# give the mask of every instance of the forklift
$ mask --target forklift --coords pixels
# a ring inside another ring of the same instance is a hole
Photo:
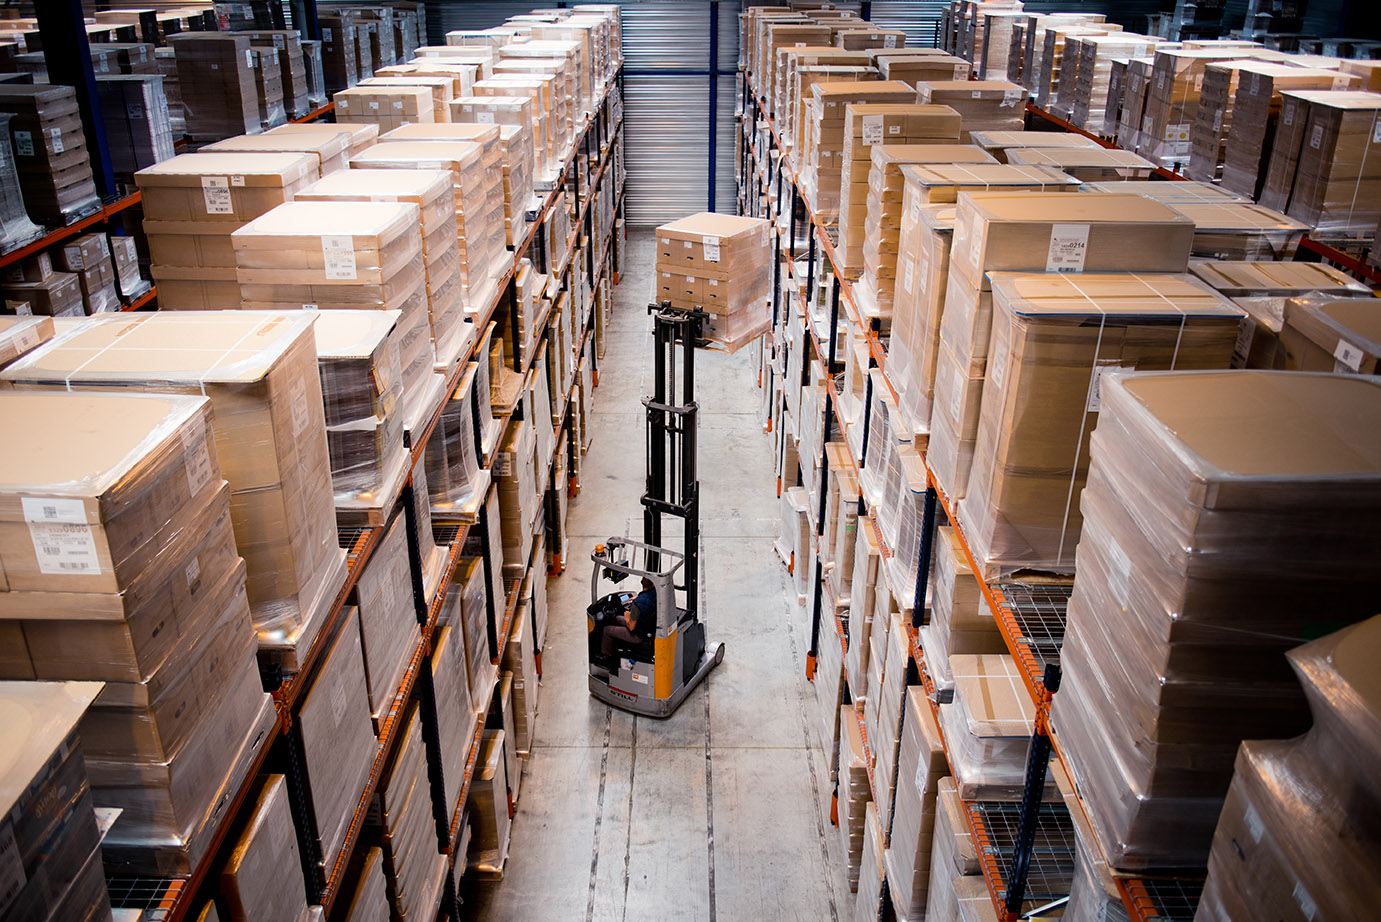
[[[632,713],[658,718],[669,717],[707,674],[723,660],[724,644],[707,645],[700,618],[699,501],[697,467],[698,406],[694,401],[694,354],[706,316],[702,311],[674,308],[666,301],[647,306],[654,319],[656,384],[653,396],[642,400],[646,414],[644,518],[643,541],[612,537],[593,551],[592,604],[588,607],[589,689],[598,700]],[[655,593],[655,619],[649,624],[642,615],[634,631],[637,641],[615,641],[612,656],[603,656],[604,627],[622,623],[623,614],[637,593],[619,589],[600,595],[603,582],[618,586],[631,576]],[[663,545],[662,516],[675,516],[683,522],[684,550],[680,552]]]

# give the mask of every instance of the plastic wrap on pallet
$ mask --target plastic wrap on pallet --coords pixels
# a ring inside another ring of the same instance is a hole
[[[10,113],[0,113],[0,249],[8,251],[19,247],[42,234],[42,229],[31,221],[26,212],[11,137],[10,124],[15,116]]]
[[[408,554],[406,518],[400,515],[387,528],[359,577],[357,590],[358,614],[371,716],[377,731],[389,713],[411,658],[421,638],[413,596]]]
[[[180,97],[188,135],[197,140],[214,140],[240,134],[257,133],[263,129],[257,82],[258,63],[248,33],[197,32],[175,36],[170,41],[175,53]]]
[[[956,654],[949,657],[956,684],[954,702],[940,706],[939,722],[945,736],[950,762],[959,794],[966,800],[1020,800],[1024,786],[1026,756],[1033,727],[1034,712],[1029,694],[1023,686],[1018,664],[1007,654]],[[1053,782],[1047,781],[1046,794],[1053,795],[1055,791]]]
[[[1080,528],[1079,498],[1088,466],[1088,441],[1097,424],[1102,377],[1111,370],[1183,370],[1228,368],[1244,312],[1200,283],[1184,275],[1079,274],[1061,275],[993,272],[987,276],[992,286],[992,332],[968,493],[958,514],[977,562],[986,576],[1022,568],[1057,569],[1072,567]],[[1038,407],[1028,397],[1041,394]]]
[[[76,327],[5,369],[5,377],[15,388],[119,389],[208,396],[218,411],[209,427],[230,488],[237,543],[249,566],[249,597],[263,646],[294,650],[314,636],[344,577],[344,554],[337,544],[334,518],[320,384],[309,313],[162,313],[106,315]]]
[[[907,689],[898,766],[898,777],[893,819],[885,858],[892,902],[900,919],[927,919],[927,900],[931,882],[932,847],[938,826],[936,822],[937,798],[941,780],[949,771],[943,740],[930,703],[919,685]]]
[[[1381,315],[1369,298],[1336,299],[1319,296],[1308,296],[1286,300],[1279,346],[1285,368],[1292,370],[1332,372],[1374,375],[1381,372]]]
[[[838,831],[844,853],[847,857],[846,874],[851,892],[858,890],[862,857],[866,808],[871,801],[868,774],[868,766],[859,714],[851,704],[840,708],[840,742],[837,803],[838,807]],[[825,639],[833,643],[833,637]]]
[[[1309,703],[1314,726],[1300,738],[1281,742],[1244,742],[1237,756],[1236,767],[1210,853],[1208,880],[1196,919],[1208,922],[1283,912],[1285,918],[1341,918],[1381,896],[1369,866],[1377,844],[1375,832],[1356,819],[1373,811],[1381,797],[1374,779],[1362,768],[1381,755],[1381,706],[1367,670],[1381,642],[1381,619],[1375,617],[1291,651],[1288,658]]]
[[[436,697],[436,706],[441,759],[440,767],[444,785],[441,795],[448,823],[462,805],[459,801],[461,787],[465,779],[466,766],[477,723],[477,703],[472,699],[465,637],[463,625],[454,621],[438,629],[430,660]]]
[[[348,922],[368,922],[386,917],[389,911],[386,880],[383,871],[383,853],[377,846],[364,850],[358,860],[358,867],[352,867],[355,885],[346,898],[344,919]]]
[[[1063,685],[1052,706],[1052,724],[1104,852],[1115,867],[1182,866],[1204,861],[1240,739],[1295,734],[1307,724],[1306,708],[1282,653],[1299,640],[1367,616],[1376,605],[1370,588],[1377,576],[1377,542],[1368,523],[1381,499],[1381,448],[1369,420],[1381,411],[1381,389],[1373,377],[1240,371],[1105,375],[1101,390],[1104,407],[1093,444],[1076,578],[1062,655]]]
[[[433,517],[444,519],[458,516],[468,518],[467,510],[477,505],[482,498],[476,491],[486,483],[480,479],[480,466],[474,428],[474,375],[468,375],[446,403],[426,447],[427,474]]]
[[[13,145],[12,150],[25,206],[30,217],[42,223],[64,225],[96,210],[100,203],[95,184],[75,92],[71,87],[62,86],[6,84],[0,87],[0,112],[13,114],[8,125]]]
[[[703,336],[733,352],[759,337],[771,327],[769,300],[770,271],[768,221],[702,212],[659,227],[656,232],[658,244],[656,264],[659,301],[669,301],[673,307],[704,310],[709,315],[702,328]]]
[[[274,918],[304,922],[308,911],[306,894],[301,875],[298,842],[288,798],[288,786],[284,775],[267,775],[258,792],[246,825],[220,874],[220,888],[232,919]]]
[[[508,806],[504,745],[505,735],[502,730],[486,730],[483,734],[467,805],[471,818],[473,837],[468,863],[470,869],[494,873],[502,870],[507,856],[511,823]]]
[[[926,912],[928,918],[959,919],[959,890],[962,886],[966,893],[974,882],[986,890],[974,842],[966,816],[965,806],[958,793],[953,778],[941,777],[937,785],[936,808]]]
[[[436,830],[419,705],[413,702],[399,719],[398,734],[402,737],[397,754],[379,783],[370,804],[367,819],[370,836],[380,843],[391,917],[396,918],[425,918],[436,913],[448,864],[447,856],[439,854],[436,845]]]
[[[973,131],[1021,130],[1028,92],[1023,88],[1005,80],[941,80],[917,85],[916,103],[950,106],[961,115],[961,129],[958,141],[968,143]]]

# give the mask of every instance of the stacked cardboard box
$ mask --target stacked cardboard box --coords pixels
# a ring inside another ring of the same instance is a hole
[[[866,808],[871,802],[867,759],[858,711],[851,704],[840,707],[839,728],[838,784],[838,828],[844,853],[847,857],[846,876],[852,891],[857,891],[861,866]],[[833,644],[837,638],[826,636],[824,643]]]
[[[1033,147],[1048,149],[1069,147],[1076,148],[1091,148],[1100,146],[1097,141],[1080,134],[1070,133],[1015,130],[1003,131],[983,131],[971,132],[970,140],[972,144],[979,146],[999,162],[1007,163],[1007,151],[1015,149]]]
[[[1237,755],[1235,770],[1208,859],[1208,877],[1196,918],[1211,921],[1268,916],[1278,906],[1301,906],[1322,918],[1340,917],[1376,901],[1376,879],[1367,872],[1375,838],[1367,834],[1355,835],[1357,817],[1375,810],[1380,799],[1374,778],[1363,768],[1378,759],[1378,717],[1381,707],[1366,667],[1381,647],[1381,619],[1375,618],[1292,650],[1288,657],[1309,703],[1314,725],[1302,738],[1285,742],[1245,741]]]
[[[872,158],[878,147],[935,145],[937,152],[916,151],[917,155],[927,158],[926,162],[938,162],[941,155],[972,158],[972,152],[966,152],[957,145],[959,130],[959,115],[947,106],[924,106],[912,104],[861,104],[846,105],[840,182],[838,258],[846,275],[856,275],[863,267],[864,227],[871,187]]]
[[[414,73],[399,75],[379,75],[361,81],[358,86],[366,87],[385,86],[425,88],[432,94],[432,122],[447,122],[451,121],[450,104],[456,95],[455,79],[453,75],[425,75]]]
[[[200,862],[223,815],[225,798],[240,785],[273,720],[272,704],[260,685],[242,562],[237,554],[229,498],[211,433],[211,402],[198,396],[91,393],[5,393],[0,410],[12,430],[51,434],[30,451],[9,452],[4,480],[14,505],[6,527],[13,533],[3,553],[9,591],[0,594],[0,613],[7,640],[3,667],[8,677],[105,681],[95,706],[82,721],[82,748],[96,806],[124,810],[104,840],[104,861],[132,873],[186,873]],[[82,858],[51,865],[75,873]],[[61,452],[42,451],[41,446],[61,443]]]
[[[1110,865],[1119,868],[1203,864],[1241,739],[1291,736],[1308,726],[1308,710],[1283,653],[1301,639],[1371,615],[1381,550],[1370,523],[1381,500],[1380,388],[1374,378],[1300,373],[1232,371],[1104,377],[1103,410],[1083,501],[1084,531],[1062,656],[1063,684],[1052,706],[1051,723]]]
[[[323,133],[311,134],[267,132],[257,135],[240,135],[203,146],[199,151],[206,153],[239,153],[250,152],[305,153],[314,155],[317,161],[316,178],[329,175],[348,166],[349,149],[349,136],[342,133]]]
[[[386,529],[377,549],[359,576],[357,615],[372,723],[377,735],[390,714],[405,673],[421,639],[421,635],[412,590],[405,517],[399,514]]]
[[[510,248],[516,248],[526,235],[528,227],[528,211],[533,202],[533,191],[536,174],[536,159],[532,133],[528,128],[520,126],[500,125],[500,140],[503,157],[503,174],[506,240]]]
[[[896,430],[917,440],[928,438],[936,359],[939,347],[939,329],[944,306],[956,208],[951,205],[925,206],[920,203],[920,190],[909,183],[903,199],[903,218],[898,240],[898,272],[895,284],[891,334],[888,345],[888,378],[897,393],[897,414],[891,422]]]
[[[110,316],[79,326],[4,371],[15,387],[123,388],[171,393],[199,393],[211,397],[217,411],[214,434],[228,476],[237,543],[248,565],[248,594],[262,646],[293,668],[299,647],[312,640],[344,577],[344,556],[336,541],[327,448],[310,314],[166,313]]]
[[[114,171],[118,173],[132,173],[174,156],[174,141],[163,77],[158,75],[103,76],[96,81]]]
[[[1227,139],[1231,127],[1234,104],[1243,68],[1256,62],[1254,58],[1240,58],[1230,60],[1210,62],[1205,67],[1199,94],[1199,101],[1190,131],[1189,159],[1184,171],[1190,179],[1205,182],[1214,182],[1221,179]]]
[[[1213,63],[1230,59],[1238,53],[1237,49],[1206,48],[1158,49],[1155,54],[1143,112],[1137,129],[1140,134],[1136,148],[1142,155],[1168,168],[1187,163],[1190,154],[1192,130],[1198,114],[1201,89],[1206,79],[1206,67]]]
[[[858,883],[854,906],[854,921],[859,922],[879,918],[883,907],[883,887],[886,876],[884,861],[885,847],[882,827],[874,801],[866,803],[862,834],[863,840]]]
[[[934,837],[932,845],[927,910],[927,918],[959,919],[960,893],[967,895],[977,891],[986,895],[986,887],[963,803],[951,778],[939,779]]]
[[[366,833],[380,846],[391,918],[399,919],[427,919],[436,913],[448,864],[447,856],[440,854],[437,848],[432,796],[418,706],[414,703],[410,706],[399,730],[401,742],[371,802]]]
[[[1072,567],[1080,528],[1079,495],[1088,472],[1088,439],[1098,421],[1100,381],[1108,370],[1220,369],[1229,367],[1243,312],[1204,285],[1182,275],[1083,274],[1072,276],[989,272],[993,306],[991,346],[969,488],[959,515],[976,561],[988,573],[1019,568],[1056,569]],[[1031,407],[1025,395],[1041,393],[1040,407]]]
[[[920,629],[919,637],[925,656],[927,671],[932,676],[940,701],[949,701],[953,696],[954,678],[949,663],[950,654],[999,654],[1006,651],[1005,644],[970,567],[959,538],[952,527],[942,526],[937,532],[932,579],[931,621]]]
[[[1166,202],[1170,207],[1194,222],[1196,229],[1192,253],[1194,258],[1243,261],[1247,260],[1288,261],[1292,259],[1299,242],[1309,227],[1305,224],[1262,206],[1243,202]]]
[[[1285,367],[1291,370],[1333,372],[1374,375],[1381,371],[1381,315],[1369,299],[1355,298],[1342,300],[1323,297],[1307,297],[1287,300],[1280,340]]]
[[[455,371],[461,351],[468,345],[472,332],[463,325],[461,297],[461,268],[451,175],[441,170],[404,170],[359,169],[344,171],[322,180],[299,193],[297,201],[380,202],[413,203],[419,207],[430,331],[437,369],[448,375]],[[415,385],[416,380],[410,373],[407,379]],[[411,420],[411,410],[404,415]]]
[[[1358,85],[1358,78],[1334,70],[1298,67],[1277,63],[1261,62],[1244,65],[1239,69],[1238,83],[1232,109],[1233,115],[1225,143],[1222,182],[1226,188],[1252,199],[1259,197],[1266,178],[1266,171],[1280,119],[1284,90],[1349,89]]]
[[[319,16],[321,43],[321,54],[325,79],[325,89],[330,92],[342,90],[355,85],[363,75],[360,71],[356,45],[356,26],[345,17],[333,15]]]
[[[443,406],[441,415],[426,445],[425,456],[432,513],[434,520],[474,522],[488,485],[488,476],[481,472],[474,422],[475,376],[471,368]]]
[[[363,849],[349,870],[351,877],[357,882],[352,891],[348,890],[344,894],[346,910],[343,918],[348,922],[366,922],[387,917],[390,911],[387,894],[387,886],[383,871],[383,851],[376,846]]]
[[[1243,197],[1219,185],[1195,181],[1182,181],[1168,182],[1154,180],[1120,180],[1109,182],[1085,182],[1079,190],[1084,192],[1130,194],[1135,193],[1170,206],[1185,205],[1211,205],[1240,204],[1246,201]]]
[[[127,304],[150,290],[151,285],[140,273],[137,245],[132,236],[112,236],[110,240],[110,247],[115,269],[117,285],[121,295]]]
[[[769,237],[767,220],[701,212],[657,228],[657,251],[658,301],[669,301],[673,307],[702,310],[709,315],[702,325],[702,336],[734,352],[766,331],[771,323],[768,299],[769,277]]]
[[[437,630],[430,661],[436,697],[440,766],[444,787],[439,793],[448,822],[460,807],[459,799],[471,744],[475,736],[478,702],[472,701],[467,659],[467,644],[484,638],[468,638],[459,619],[454,618]]]
[[[482,737],[467,805],[470,817],[472,836],[467,865],[472,870],[493,871],[502,869],[507,857],[511,824],[508,807],[506,773],[504,753],[505,737],[503,730],[485,730]]]
[[[51,251],[56,267],[63,272],[71,272],[77,276],[85,305],[85,313],[90,314],[120,310],[120,302],[115,283],[116,277],[108,240],[103,233],[80,235]]]
[[[1338,237],[1371,237],[1381,216],[1381,134],[1381,94],[1358,91],[1285,91],[1280,127],[1273,146],[1261,203],[1307,223],[1320,234]]]
[[[158,287],[160,308],[178,310],[235,309],[240,306],[240,291],[234,271],[235,260],[230,235],[239,227],[290,199],[316,177],[317,156],[299,153],[198,153],[178,156],[141,171],[134,176],[142,194],[145,217],[143,224],[152,261],[151,274]]]
[[[300,33],[294,29],[249,32],[249,37],[254,48],[271,48],[276,51],[286,115],[290,118],[304,117],[313,108],[309,98],[308,70],[303,50],[303,43]]]
[[[7,300],[27,305],[27,313],[53,317],[80,317],[86,314],[79,277],[73,273],[53,270],[51,254],[41,252],[7,268],[5,281],[0,286]]]
[[[0,779],[4,792],[0,805],[6,818],[0,826],[0,834],[9,845],[12,880],[7,890],[6,917],[16,919],[70,919],[85,922],[110,918],[111,910],[101,861],[100,839],[77,731],[83,713],[101,689],[98,683],[0,682],[0,704],[9,716],[6,745],[14,751]]]
[[[1120,25],[1082,21],[1049,21],[1039,26],[1033,39],[1035,45],[1033,52],[1037,58],[1032,65],[1034,85],[1030,88],[1035,96],[1037,106],[1050,109],[1061,102],[1060,92],[1067,86],[1072,99],[1074,81],[1072,75],[1077,74],[1078,64],[1077,53],[1066,58],[1067,39],[1083,35],[1099,35],[1122,30]]]
[[[483,559],[475,557],[462,557],[456,571],[451,591],[457,601],[459,612],[451,616],[448,623],[463,626],[471,699],[477,707],[491,695],[497,674],[497,668],[490,655],[485,563]],[[500,562],[496,558],[490,576],[494,581],[496,595],[495,602],[497,617],[502,618],[503,593]],[[494,514],[490,520],[491,530],[497,530],[499,517],[497,507],[496,491],[491,491],[487,506]]]
[[[1102,133],[1106,130],[1109,83],[1113,56],[1142,57],[1159,42],[1156,38],[1130,33],[1081,36],[1067,39],[1064,58],[1069,59],[1072,45],[1078,52],[1078,68],[1074,74],[1072,98],[1067,98],[1065,92],[1066,79],[1071,76],[1068,67],[1061,73],[1060,106],[1069,106],[1072,123],[1094,133]]]
[[[371,85],[361,84],[333,94],[337,122],[346,124],[365,122],[378,124],[381,134],[402,126],[415,123],[431,123],[435,121],[432,90],[425,86]]]
[[[398,323],[402,315],[392,311],[339,311],[326,311],[316,318],[314,330],[326,417],[326,428],[338,523],[354,525],[381,525],[396,501],[407,473],[409,457],[403,443],[405,411],[404,380],[401,367]]]
[[[6,84],[0,87],[0,112],[11,113],[9,132],[14,142],[13,151],[25,207],[30,217],[41,223],[64,224],[95,209],[99,204],[75,93],[71,87]]]
[[[1064,147],[1049,149],[1030,147],[1008,151],[1007,163],[1050,167],[1083,182],[1110,182],[1120,180],[1145,180],[1151,176],[1155,165],[1141,156],[1125,150],[1096,147]]]
[[[867,221],[864,226],[864,273],[857,291],[861,301],[873,303],[881,316],[892,316],[899,257],[899,241],[904,186],[915,184],[914,199],[924,205],[954,203],[960,193],[978,191],[1075,191],[1080,182],[1051,167],[977,163],[925,164],[888,164],[885,149],[874,148],[874,169],[871,174]]]
[[[804,191],[810,205],[819,215],[828,220],[837,218],[839,211],[848,105],[862,103],[909,104],[916,102],[916,92],[910,87],[898,82],[876,81],[840,81],[829,83],[818,83],[812,86],[808,129],[797,156],[798,172],[803,173]]]
[[[385,67],[376,71],[375,77],[444,77],[450,81],[451,90],[450,94],[451,100],[460,96],[471,95],[471,89],[477,77],[478,65],[470,64],[444,63],[438,59],[420,58],[412,62]],[[450,121],[449,106],[446,118],[439,121]]]
[[[549,174],[560,166],[563,150],[561,133],[558,129],[555,96],[557,89],[555,77],[536,74],[505,74],[476,82],[473,91],[474,97],[528,97],[532,103],[532,120],[530,127],[534,144],[534,153],[540,174]]]
[[[958,205],[940,334],[927,461],[938,483],[952,499],[964,497],[982,403],[983,379],[993,324],[990,270],[1048,272],[1184,272],[1194,234],[1192,222],[1165,206],[1136,195],[1074,195],[1051,193],[971,193]]]
[[[997,80],[976,81],[950,80],[918,84],[916,102],[950,106],[961,115],[961,130],[959,140],[968,144],[973,131],[1020,130],[1023,122],[1026,91],[1017,85]]]
[[[1012,30],[1018,20],[1027,18],[1027,14],[1018,9],[986,11],[982,15],[983,20],[982,39],[974,48],[979,80],[1006,80],[1008,71],[1008,59],[1011,49]]]
[[[765,23],[762,30],[762,40],[758,54],[758,65],[761,70],[758,88],[760,97],[771,106],[774,89],[779,78],[778,65],[778,49],[790,46],[833,46],[829,27],[802,17],[794,20],[786,19],[773,23]]]
[[[283,80],[278,50],[271,47],[260,47],[250,48],[253,61],[255,85],[259,111],[260,123],[263,128],[272,128],[287,123],[287,113],[284,100]]]
[[[1029,693],[1024,688],[1019,666],[1010,655],[1004,654],[953,654],[949,659],[955,682],[954,701],[939,706],[939,724],[943,732],[957,792],[965,800],[1021,800],[1024,788],[1026,755],[1032,733],[1034,712]],[[1048,778],[1044,791],[1047,799],[1056,794],[1054,782]]]
[[[895,810],[888,844],[884,858],[893,906],[899,918],[922,919],[927,917],[927,902],[939,783],[948,773],[943,740],[930,703],[920,687],[907,688],[900,751]]]
[[[968,78],[971,68],[968,62],[953,55],[941,54],[914,55],[910,52],[898,52],[875,56],[874,60],[883,80],[898,81],[913,85],[917,83],[948,80],[964,80]]]
[[[262,130],[255,55],[248,33],[199,32],[175,37],[171,43],[175,52],[180,100],[186,124],[186,132],[193,140],[208,141]]]
[[[502,531],[502,556],[505,576],[519,578],[526,572],[532,549],[533,524],[541,511],[536,462],[536,436],[532,422],[511,425],[499,447],[493,470],[498,483],[498,493]]]
[[[220,889],[228,910],[228,918],[234,922],[247,922],[258,919],[281,919],[287,922],[307,922],[311,917],[301,874],[297,836],[289,803],[287,783],[284,775],[267,775],[260,785],[246,825],[220,874]]]
[[[535,721],[538,709],[539,687],[536,662],[536,647],[534,623],[538,614],[534,609],[533,597],[528,595],[521,599],[516,609],[509,640],[504,649],[504,665],[513,675],[512,745],[515,751],[525,756],[530,753],[535,735]],[[508,771],[508,784],[516,792],[519,786],[519,771]]]
[[[31,220],[26,211],[11,138],[10,125],[15,117],[9,112],[0,112],[0,243],[7,251],[18,248],[42,235],[42,229]]]
[[[502,171],[497,129],[491,135],[472,141],[420,141],[402,140],[405,133],[352,159],[352,169],[373,168],[445,170],[451,173],[459,247],[463,310],[470,316],[477,317],[487,310],[492,299],[504,249]]]
[[[776,82],[770,90],[773,97],[779,129],[784,145],[794,146],[802,95],[809,99],[809,82],[802,91],[798,70],[802,68],[814,68],[822,66],[842,66],[851,68],[870,67],[870,59],[866,52],[847,51],[827,45],[792,45],[777,50]]]
[[[53,337],[54,333],[54,321],[49,317],[15,316],[13,317],[0,317],[0,369]]]

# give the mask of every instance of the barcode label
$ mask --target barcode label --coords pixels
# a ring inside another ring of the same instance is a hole
[[[55,523],[76,524],[86,525],[85,507],[81,500],[73,499],[21,497],[21,505],[26,523],[48,524]]]
[[[1335,362],[1334,372],[1343,372],[1359,373],[1365,354],[1363,350],[1355,345],[1345,340],[1340,340],[1334,352]]]
[[[720,242],[718,237],[714,236],[702,236],[702,245],[706,261],[713,263],[718,263],[720,259]]]
[[[883,138],[883,117],[879,115],[863,116],[862,123],[862,141],[865,146],[870,146],[880,143]]]
[[[299,436],[308,425],[311,419],[307,403],[306,386],[300,378],[291,388],[291,411],[294,436]]]
[[[24,888],[27,881],[24,873],[23,864],[12,825],[7,821],[0,831],[0,916],[5,914]]]
[[[1082,272],[1085,264],[1089,231],[1089,224],[1054,224],[1052,228],[1047,260],[1046,272]]]
[[[325,274],[327,279],[338,280],[352,280],[357,278],[357,268],[352,235],[324,235],[321,240]]]
[[[28,157],[34,156],[34,147],[31,133],[27,131],[14,131],[16,155]]]
[[[40,573],[47,575],[95,575],[100,573],[100,563],[94,536],[89,525],[62,523],[58,524],[30,523],[29,528]]]
[[[233,210],[228,177],[222,176],[202,176],[201,181],[205,207],[208,214],[232,214]]]
[[[182,433],[181,439],[184,447],[186,471],[189,489],[189,496],[196,497],[203,487],[211,480],[213,472],[208,445],[207,434],[205,428],[197,427],[195,431]]]

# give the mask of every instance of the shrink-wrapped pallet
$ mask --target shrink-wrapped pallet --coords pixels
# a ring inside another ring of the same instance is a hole
[[[1093,443],[1089,482],[1082,499],[1084,523],[1062,657],[1062,685],[1052,704],[1051,724],[1104,853],[1113,867],[1184,866],[1204,862],[1241,739],[1293,736],[1308,725],[1308,710],[1284,653],[1299,640],[1366,617],[1374,610],[1379,554],[1371,523],[1381,495],[1381,445],[1377,441],[1381,393],[1374,378],[1289,372],[1228,371],[1104,376],[1103,410]]]
[[[762,335],[771,324],[768,296],[770,269],[768,225],[766,220],[700,212],[657,228],[657,302],[669,301],[673,307],[704,310],[709,316],[702,324],[702,336],[733,352]]]

